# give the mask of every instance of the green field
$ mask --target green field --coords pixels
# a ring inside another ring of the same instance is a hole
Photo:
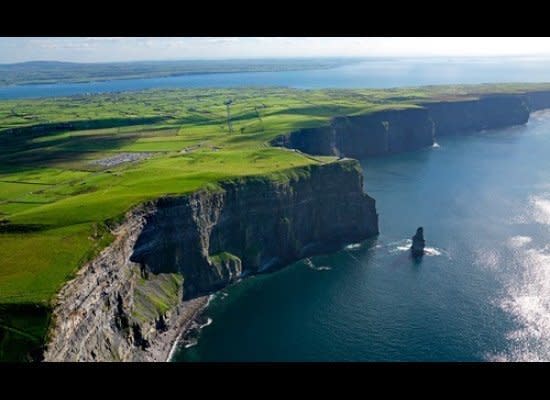
[[[334,158],[308,156],[289,150],[270,147],[267,143],[276,136],[299,128],[323,125],[333,116],[365,114],[377,110],[416,106],[424,101],[476,96],[483,93],[514,92],[537,89],[550,89],[550,85],[508,85],[449,86],[380,90],[295,90],[283,88],[152,90],[139,92],[45,99],[0,101],[0,312],[0,355],[0,359],[11,357],[6,343],[15,338],[40,344],[46,329],[46,317],[27,319],[36,323],[21,324],[12,311],[27,307],[49,307],[55,294],[79,267],[113,240],[107,228],[138,203],[164,195],[188,193],[215,182],[244,176],[285,174],[290,168],[316,163],[330,162]],[[106,162],[129,155],[140,159],[111,166]],[[231,110],[232,133],[228,128],[225,100],[232,99]]]

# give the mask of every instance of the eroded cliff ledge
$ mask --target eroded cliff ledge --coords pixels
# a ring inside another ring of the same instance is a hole
[[[494,129],[527,123],[530,112],[550,107],[550,92],[532,92],[524,94],[483,96],[477,99],[441,101],[420,104],[415,108],[374,112],[365,115],[333,118],[328,125],[316,128],[301,129],[288,134],[279,136],[272,141],[273,145],[296,149],[314,155],[333,155],[358,158],[409,151],[431,146],[437,136],[464,134],[489,129]]]
[[[167,197],[145,204],[128,213],[125,222],[115,230],[116,239],[100,256],[82,268],[77,277],[66,285],[59,295],[45,357],[45,361],[132,360],[165,360],[178,334],[195,315],[206,300],[205,295],[237,280],[244,275],[286,265],[308,255],[324,252],[345,244],[361,241],[378,233],[378,219],[374,200],[364,193],[360,166],[356,160],[344,160],[337,162],[298,168],[267,178],[256,177],[229,182],[185,196]]]

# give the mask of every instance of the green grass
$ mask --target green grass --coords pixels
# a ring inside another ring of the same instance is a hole
[[[3,304],[34,303],[47,305],[47,301],[61,286],[63,282],[73,274],[82,263],[92,258],[103,244],[109,242],[109,235],[97,236],[95,224],[79,224],[54,229],[40,230],[36,232],[1,234],[2,242],[0,246],[2,250],[2,266],[0,273],[2,300]]]
[[[141,202],[165,195],[185,194],[221,181],[253,176],[278,180],[292,179],[308,171],[296,168],[334,161],[334,157],[310,157],[284,149],[269,147],[268,142],[278,135],[305,127],[322,126],[335,116],[364,114],[380,110],[419,106],[423,102],[441,99],[471,98],[488,93],[517,93],[527,90],[550,89],[548,84],[510,84],[506,85],[469,85],[376,90],[297,90],[281,88],[150,90],[139,92],[42,99],[0,101],[0,273],[0,305],[34,304],[49,307],[56,293],[84,262],[90,259],[112,239],[105,229],[105,221],[120,220],[124,213]],[[127,152],[147,152],[148,159],[108,167],[92,162]],[[168,286],[161,285],[146,293],[155,293],[150,302],[157,305],[151,309],[142,309],[138,314],[159,313],[171,296],[163,292]],[[231,111],[234,132],[228,132],[225,102],[229,97],[233,100]],[[73,128],[59,128],[60,123],[72,122]],[[144,118],[154,122],[143,124]]]

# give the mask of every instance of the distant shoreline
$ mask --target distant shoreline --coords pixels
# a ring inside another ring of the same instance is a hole
[[[243,64],[242,68],[236,67],[232,69],[224,70],[222,65],[219,70],[209,71],[194,70],[196,71],[177,71],[172,72],[166,71],[147,71],[139,72],[138,75],[124,74],[98,78],[88,77],[81,78],[68,76],[52,80],[44,79],[25,80],[10,82],[0,81],[0,88],[28,86],[53,85],[66,84],[85,84],[115,81],[122,80],[166,78],[173,78],[185,76],[246,73],[277,72],[291,72],[313,70],[323,70],[337,68],[342,66],[360,62],[364,60],[343,60],[339,62],[317,63],[313,62],[309,65],[289,65],[285,67],[286,64],[260,65],[259,66]],[[96,67],[88,67],[95,72],[92,68],[102,69],[107,68],[108,64],[100,64]],[[61,74],[66,73],[73,73],[70,71],[63,71],[63,67],[58,67]],[[0,64],[0,75],[10,73],[3,70]],[[15,71],[11,73],[18,73],[25,74],[25,71],[19,72]],[[17,66],[9,66],[14,70],[18,68]]]
[[[274,70],[262,70],[240,71],[230,71],[208,72],[184,72],[171,75],[165,75],[137,77],[126,77],[126,76],[101,79],[87,80],[68,80],[48,82],[39,81],[34,83],[34,81],[22,83],[10,84],[4,84],[0,83],[0,88],[30,86],[52,85],[69,84],[86,84],[127,80],[132,80],[174,78],[184,76],[207,75],[227,74],[246,73],[284,72],[291,72],[313,70],[323,70],[336,68],[340,66],[332,66],[313,68],[286,69]]]

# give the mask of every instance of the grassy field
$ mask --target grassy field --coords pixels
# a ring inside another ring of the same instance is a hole
[[[0,288],[0,327],[4,327],[4,338],[0,332],[0,359],[9,351],[1,344],[16,337],[39,343],[47,325],[44,318],[35,318],[36,323],[22,324],[7,311],[25,307],[49,307],[55,294],[79,267],[111,241],[108,225],[141,202],[164,195],[188,193],[217,181],[238,177],[282,173],[289,168],[332,161],[332,157],[312,157],[284,149],[269,147],[267,143],[277,135],[303,127],[323,125],[333,116],[361,114],[383,109],[413,107],[425,101],[476,96],[484,93],[517,92],[529,89],[550,89],[550,85],[516,85],[447,86],[382,90],[295,90],[283,88],[202,89],[150,91],[47,99],[0,101]],[[228,127],[225,101],[232,100],[230,107],[232,131]],[[128,155],[138,157],[135,161],[115,163]]]

